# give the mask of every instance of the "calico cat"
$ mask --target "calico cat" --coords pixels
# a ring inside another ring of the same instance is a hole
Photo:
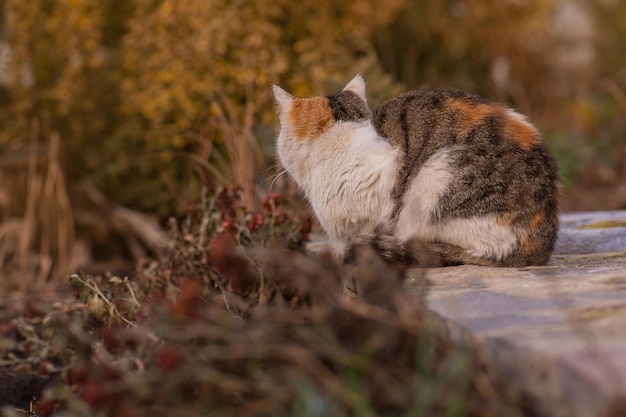
[[[274,90],[281,126],[277,141],[277,151],[281,163],[305,193],[320,223],[328,234],[346,244],[345,260],[352,261],[359,246],[369,246],[390,263],[420,264],[422,250],[429,251],[439,265],[471,264],[489,266],[520,267],[547,263],[554,246],[558,230],[558,197],[560,186],[557,166],[540,133],[523,116],[511,109],[466,92],[454,89],[436,89],[406,92],[385,102],[373,113],[367,105],[364,80],[358,74],[341,92],[325,97],[298,98],[274,85]]]

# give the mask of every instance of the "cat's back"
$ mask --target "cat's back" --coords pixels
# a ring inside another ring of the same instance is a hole
[[[499,103],[492,102],[477,95],[453,88],[439,88],[420,91],[410,91],[395,97],[385,102],[373,113],[372,122],[379,135],[404,152],[406,162],[411,170],[422,165],[428,158],[443,148],[462,148],[471,154],[487,152],[494,157],[507,157],[511,163],[525,163],[535,158],[529,158],[524,154],[531,154],[542,159],[551,159],[550,154],[540,132],[520,114],[508,107]]]
[[[417,90],[407,92],[392,98],[383,103],[373,114],[373,124],[379,134],[393,143],[403,146],[407,146],[407,141],[425,139],[436,139],[440,145],[444,146],[462,139],[468,139],[467,134],[477,130],[482,123],[490,120],[506,124],[506,119],[509,114],[504,106],[497,103],[493,103],[475,94],[453,88],[437,88],[433,89]]]
[[[387,100],[376,110],[374,117],[377,123],[384,124],[403,117],[403,113],[408,115],[416,111],[423,112],[440,112],[446,109],[446,105],[455,102],[463,102],[471,105],[486,104],[490,104],[490,102],[478,95],[474,94],[458,89],[450,87],[434,88],[416,90],[411,90],[398,95]]]

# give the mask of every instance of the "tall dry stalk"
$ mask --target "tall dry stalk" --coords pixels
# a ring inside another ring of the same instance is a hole
[[[41,197],[43,211],[48,204],[50,208],[47,216],[41,212],[40,220],[41,224],[40,253],[50,256],[54,253],[57,265],[57,272],[65,277],[76,268],[76,261],[73,252],[75,238],[73,218],[71,206],[61,166],[59,161],[60,139],[59,133],[54,132],[50,138],[47,169]],[[40,274],[39,282],[46,277]]]
[[[24,149],[6,153],[0,157],[0,194],[4,195],[0,209],[0,277],[5,285],[15,286],[24,291],[30,288],[40,288],[45,285],[49,278],[65,277],[76,268],[76,259],[74,255],[74,225],[71,207],[59,158],[60,146],[60,136],[54,132],[46,144],[39,143],[40,127],[39,122],[32,122],[29,143]]]
[[[261,148],[253,130],[255,115],[255,103],[250,90],[241,116],[231,99],[224,93],[216,95],[213,104],[216,115],[216,123],[215,128],[223,140],[227,160],[220,163],[220,169],[226,179],[230,181],[232,185],[236,185],[242,188],[247,205],[254,206],[256,200],[256,183],[255,178],[263,162],[263,156]]]

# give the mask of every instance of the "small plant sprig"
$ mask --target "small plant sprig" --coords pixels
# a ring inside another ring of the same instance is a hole
[[[241,189],[224,187],[217,190],[210,198],[206,196],[207,191],[203,192],[202,203],[200,209],[203,215],[201,226],[204,230],[205,234],[199,237],[211,236],[215,234],[226,233],[233,235],[239,245],[246,247],[266,247],[271,244],[292,249],[298,249],[307,238],[308,229],[303,229],[301,220],[282,207],[281,195],[277,193],[268,193],[261,202],[261,210],[251,210],[247,207]],[[203,239],[198,242],[203,244]]]
[[[136,284],[131,282],[128,277],[122,279],[116,276],[108,277],[108,285],[103,286],[100,279],[84,275],[74,274],[69,277],[70,286],[74,291],[77,299],[86,304],[91,318],[98,323],[109,323],[112,321],[118,321],[129,326],[134,325],[135,314],[141,305],[140,298],[138,299],[138,289]]]

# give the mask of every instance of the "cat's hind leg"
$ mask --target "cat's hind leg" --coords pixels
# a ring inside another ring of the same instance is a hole
[[[505,261],[498,261],[494,259],[475,256],[462,247],[446,243],[435,243],[412,240],[408,242],[403,242],[393,235],[372,233],[361,235],[353,242],[347,246],[344,256],[344,263],[353,264],[361,254],[373,251],[385,261],[391,264],[399,264],[416,267],[433,267],[450,266],[466,264],[484,266],[508,266]]]
[[[424,245],[428,251],[439,260],[441,266],[450,266],[467,264],[471,265],[486,266],[504,266],[494,259],[479,257],[471,254],[465,249],[455,245],[444,243],[428,243]]]
[[[407,266],[424,267],[431,267],[444,266],[437,252],[434,251],[429,248],[430,244],[416,240],[408,242],[403,242],[393,235],[373,233],[360,235],[351,243],[346,248],[344,256],[344,262],[348,264],[353,264],[363,254],[373,251],[385,261],[392,264],[402,264]]]

